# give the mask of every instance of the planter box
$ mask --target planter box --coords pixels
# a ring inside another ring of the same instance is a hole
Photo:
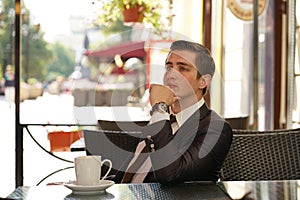
[[[126,6],[124,6],[123,15],[123,20],[125,23],[128,22],[137,22],[141,23],[142,22],[144,17],[144,13],[143,12],[145,8],[142,6],[136,5],[134,6],[129,9],[126,8]]]
[[[83,135],[83,131],[76,131],[68,132],[60,131],[57,131],[53,132],[49,132],[48,135],[48,140],[50,140],[50,150],[51,152],[64,151],[70,151],[70,145],[81,138]]]

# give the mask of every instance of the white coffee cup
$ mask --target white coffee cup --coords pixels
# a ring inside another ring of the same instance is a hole
[[[82,185],[86,186],[91,185],[95,185],[99,184],[100,181],[106,178],[106,177],[109,173],[112,167],[112,163],[109,159],[105,159],[101,162],[101,156],[90,155],[88,156],[82,156],[74,158],[75,164],[76,181],[77,185]],[[101,167],[103,163],[105,163],[106,161],[109,165],[109,168],[104,177],[100,180],[101,172]]]

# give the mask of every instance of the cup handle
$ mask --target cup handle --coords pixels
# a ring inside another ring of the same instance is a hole
[[[112,168],[112,163],[109,159],[105,159],[101,162],[101,166],[104,164],[102,163],[108,162],[109,164],[109,168],[106,173],[102,178],[101,180],[104,180],[107,176],[111,170]]]

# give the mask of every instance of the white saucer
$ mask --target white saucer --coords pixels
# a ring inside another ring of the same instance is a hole
[[[99,181],[99,184],[95,185],[86,186],[82,185],[78,185],[77,186],[76,181],[72,181],[67,183],[64,183],[64,186],[72,190],[74,194],[80,194],[84,195],[84,194],[88,195],[89,194],[95,194],[104,192],[106,189],[114,184],[114,181],[107,180],[106,180]]]

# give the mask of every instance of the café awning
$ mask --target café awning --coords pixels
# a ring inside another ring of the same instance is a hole
[[[88,50],[83,54],[89,57],[105,58],[112,59],[113,59],[115,55],[120,54],[123,59],[127,59],[132,57],[136,57],[142,59],[146,56],[146,51],[145,53],[144,47],[145,41],[138,41],[140,42],[136,42],[124,43],[110,47],[105,49],[95,50]]]

